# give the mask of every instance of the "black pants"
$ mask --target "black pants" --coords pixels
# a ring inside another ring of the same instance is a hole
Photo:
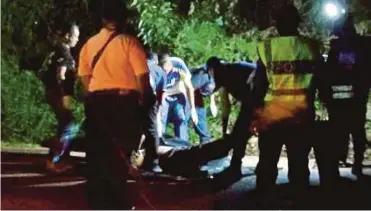
[[[247,141],[251,138],[252,134],[249,130],[249,127],[251,123],[253,112],[253,110],[251,106],[247,103],[242,103],[241,107],[240,112],[234,125],[233,130],[228,139],[233,142],[233,154],[231,162],[231,166],[237,167],[242,165],[242,159],[245,155],[246,148],[247,144]]]
[[[158,127],[157,121],[158,107],[159,107],[157,102],[154,102],[144,108],[145,109],[143,113],[144,116],[143,127],[144,132],[145,136],[145,140],[143,146],[146,152],[144,161],[144,165],[148,165],[149,166],[154,164],[158,164],[158,155],[159,137],[157,129]]]
[[[72,122],[74,120],[73,116],[72,111],[65,107],[64,107],[62,99],[64,95],[63,94],[60,90],[60,88],[56,86],[50,86],[45,88],[45,95],[47,103],[51,106],[53,111],[55,114],[58,124],[57,137],[59,138],[68,124]]]
[[[88,198],[89,208],[105,210],[110,209],[131,209],[131,202],[127,184],[129,158],[134,148],[138,146],[140,138],[140,119],[138,101],[137,95],[119,95],[114,93],[100,92],[90,93],[87,98],[85,107],[87,128],[87,176]]]
[[[273,194],[278,172],[277,166],[280,156],[282,146],[285,145],[287,150],[288,162],[289,169],[288,174],[289,181],[293,191],[298,194],[305,193],[309,185],[308,155],[310,151],[311,147],[310,141],[311,137],[311,126],[309,125],[287,125],[277,126],[265,132],[259,133],[259,162],[256,168],[256,175],[257,189],[266,195]]]
[[[366,119],[366,111],[365,106],[350,106],[344,107],[338,106],[340,107],[331,107],[328,109],[331,132],[332,136],[337,142],[337,147],[336,147],[338,154],[337,156],[338,160],[346,160],[348,153],[349,137],[350,133],[352,135],[354,150],[354,165],[357,167],[361,167],[363,162],[367,139],[366,138],[365,123]]]

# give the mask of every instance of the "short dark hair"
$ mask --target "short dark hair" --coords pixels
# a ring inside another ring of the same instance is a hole
[[[152,62],[155,63],[159,63],[158,55],[156,53],[150,52],[149,54],[148,52],[147,59],[147,60]]]
[[[161,55],[160,53],[159,60],[160,65],[163,65],[170,57],[171,56],[167,53],[162,53]]]
[[[292,4],[285,4],[277,11],[276,16],[276,20],[277,24],[283,24],[287,26],[291,26],[296,28],[299,24],[301,20],[301,18],[297,8]]]
[[[215,68],[221,64],[221,59],[215,56],[212,56],[214,57],[210,57],[207,61],[206,63],[206,67],[207,69],[211,68]]]
[[[101,12],[102,12],[101,16],[103,20],[115,22],[115,23],[120,24],[125,23],[128,14],[128,10],[126,6],[126,1],[124,0],[103,0],[102,3],[102,8]]]

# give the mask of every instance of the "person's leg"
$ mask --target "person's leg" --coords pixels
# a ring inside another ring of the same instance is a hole
[[[232,132],[228,138],[229,140],[234,142],[233,153],[232,159],[231,162],[231,168],[237,169],[241,169],[242,161],[242,160],[245,155],[246,148],[248,140],[251,138],[252,134],[249,130],[249,127],[251,123],[253,110],[248,104],[242,103],[241,107],[240,112],[234,125]]]
[[[138,101],[137,97],[133,96],[120,96],[113,105],[108,117],[110,121],[107,121],[107,130],[108,137],[113,137],[112,140],[115,148],[112,155],[118,154],[120,156],[110,157],[106,164],[107,166],[111,165],[107,172],[107,178],[110,182],[109,187],[112,192],[112,201],[114,205],[114,209],[130,209],[132,206],[132,200],[138,196],[129,193],[128,190],[127,180],[128,176],[128,169],[132,168],[130,162],[130,158],[133,151],[139,144],[141,135],[141,129],[140,127],[143,120],[143,115],[140,113]],[[116,168],[121,165],[124,168]]]
[[[161,171],[160,167],[158,166],[159,164],[158,156],[159,138],[157,126],[158,105],[155,101],[155,103],[147,109],[146,110],[144,115],[146,115],[143,124],[144,131],[145,137],[144,143],[145,155],[143,164],[143,168],[146,169],[154,171]]]
[[[200,139],[200,144],[203,144],[208,142],[211,141],[211,137],[212,138],[208,131],[207,113],[206,108],[202,107],[197,107],[196,109],[198,116],[198,124],[196,125],[194,125],[195,130],[198,135]]]
[[[186,102],[184,97],[180,97],[176,103],[175,101],[173,112],[174,110],[174,123],[175,137],[181,140],[188,141],[189,141],[188,136],[188,125],[186,113]]]
[[[366,148],[366,144],[367,140],[366,136],[365,123],[366,122],[365,117],[365,113],[367,113],[360,110],[359,113],[355,119],[352,130],[353,143],[354,155],[354,161],[352,171],[353,174],[358,175],[362,175],[362,164],[364,159],[364,155]]]
[[[54,172],[59,173],[66,171],[73,167],[64,161],[60,161],[62,157],[68,156],[69,152],[69,142],[64,143],[62,140],[65,135],[66,137],[66,132],[74,128],[67,128],[70,126],[72,127],[71,123],[73,120],[72,112],[64,107],[62,100],[63,98],[63,94],[57,86],[49,86],[51,87],[46,87],[45,94],[46,99],[47,103],[51,106],[55,114],[58,123],[57,138],[52,140],[46,145],[50,147],[50,153],[47,160],[46,165],[47,169]]]
[[[256,176],[256,183],[258,195],[258,199],[263,206],[265,205],[269,207],[274,205],[276,196],[275,188],[276,180],[278,173],[277,164],[279,160],[281,152],[282,146],[283,146],[282,141],[285,137],[281,136],[283,135],[277,131],[271,130],[259,134],[258,144],[259,150],[259,161],[255,170]]]
[[[337,156],[338,162],[340,161],[346,164],[348,153],[350,129],[348,121],[351,121],[348,117],[348,115],[344,109],[343,110],[335,109],[329,109],[329,119],[333,132],[333,136],[336,141],[335,142],[337,146],[336,147]]]
[[[91,202],[96,205],[93,209],[131,209],[130,195],[128,191],[127,183],[130,153],[138,145],[140,136],[139,123],[141,120],[138,114],[138,104],[136,98],[120,96],[98,96],[94,102],[94,109],[89,112],[99,113],[93,120],[96,135],[100,131],[100,144],[95,145],[92,143],[88,148],[90,149],[88,154],[90,163],[88,163],[91,182],[89,186],[91,191],[90,195],[95,197],[98,202]],[[107,208],[103,207],[99,204],[109,207]],[[103,189],[105,192],[99,194]],[[91,186],[97,183],[96,187]],[[101,187],[100,191],[97,187]]]
[[[105,166],[104,157],[112,153],[109,149],[109,145],[107,139],[106,134],[104,134],[100,125],[102,121],[106,121],[104,117],[105,108],[104,105],[100,105],[95,96],[88,96],[85,103],[86,129],[86,135],[87,143],[86,148],[87,170],[87,196],[89,209],[97,210],[101,210],[110,208],[110,204],[108,202],[107,197],[109,193],[107,186],[108,182],[104,176],[104,171],[102,171],[102,167],[105,171],[105,169],[110,166]]]
[[[310,136],[315,143],[314,147],[314,151],[316,160],[318,167],[319,172],[321,189],[324,196],[333,195],[334,190],[337,185],[337,182],[340,176],[338,165],[338,152],[333,147],[337,145],[336,132],[337,132],[336,128],[333,128],[330,122],[319,122],[314,125],[314,130],[311,136]],[[329,135],[323,135],[327,133]]]
[[[160,116],[161,116],[162,130],[162,135],[163,137],[166,133],[166,130],[168,122],[170,109],[170,102],[165,99],[163,99],[161,104],[159,108]]]
[[[287,150],[288,160],[289,169],[288,176],[290,183],[290,187],[294,202],[298,206],[305,206],[304,202],[305,202],[308,191],[309,185],[309,178],[310,172],[308,168],[308,164],[309,160],[308,157],[311,147],[309,143],[310,140],[308,139],[310,135],[309,129],[310,125],[305,127],[301,127],[295,128],[289,133],[285,141]]]

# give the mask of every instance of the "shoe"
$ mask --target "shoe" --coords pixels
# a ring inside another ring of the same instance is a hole
[[[157,164],[154,164],[150,165],[143,165],[142,168],[143,170],[152,172],[157,173],[162,173],[163,171],[161,167]]]
[[[51,172],[56,173],[63,173],[73,169],[73,165],[67,163],[63,161],[57,162],[59,163],[55,163],[50,159],[48,159],[46,163],[46,169]]]
[[[241,167],[238,168],[234,166],[229,166],[229,167],[225,169],[225,170],[217,174],[213,175],[213,178],[218,181],[221,183],[219,184],[228,185],[232,184],[235,182],[239,181],[242,177]]]

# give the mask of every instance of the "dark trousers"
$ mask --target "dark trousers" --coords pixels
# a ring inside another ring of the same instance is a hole
[[[73,121],[73,117],[72,113],[69,109],[64,107],[62,100],[63,96],[63,94],[57,86],[55,87],[46,87],[45,91],[45,95],[47,103],[51,106],[53,111],[55,114],[58,124],[57,137],[59,138],[62,134],[67,125]]]
[[[242,159],[245,155],[246,148],[247,144],[247,141],[251,138],[252,134],[249,130],[249,127],[251,123],[253,113],[253,109],[250,105],[246,103],[242,103],[240,110],[240,112],[238,116],[234,126],[232,132],[228,138],[229,140],[233,142],[233,154],[231,162],[231,166],[236,167],[241,167],[242,163]]]
[[[145,153],[144,164],[142,165],[149,165],[158,164],[158,156],[159,136],[158,131],[157,116],[159,108],[158,103],[154,102],[145,108],[144,115],[143,128],[145,136],[145,141],[144,139],[143,148],[145,149]]]
[[[277,165],[280,157],[282,146],[285,145],[287,150],[288,162],[289,169],[288,176],[293,191],[295,191],[296,197],[303,193],[304,194],[309,186],[309,180],[308,157],[311,148],[310,139],[311,137],[309,125],[287,125],[283,126],[277,126],[259,134],[259,162],[256,168],[256,175],[257,189],[266,195],[274,194],[274,189],[278,173]]]
[[[212,140],[210,139],[212,138],[208,130],[207,112],[206,108],[202,107],[197,107],[196,110],[198,117],[198,121],[197,125],[194,125],[195,131],[199,137],[200,139],[200,144],[204,144]]]
[[[338,160],[346,160],[348,154],[349,136],[351,133],[353,142],[354,150],[354,165],[357,167],[361,167],[363,162],[367,139],[366,140],[365,122],[366,110],[364,106],[348,106],[346,107],[333,107],[328,109],[331,133],[332,136],[336,141],[337,156]]]
[[[99,209],[103,210],[112,209],[131,209],[131,202],[127,184],[128,174],[128,165],[130,156],[134,148],[138,146],[140,138],[140,120],[138,100],[138,95],[133,94],[123,95],[119,95],[114,93],[100,92],[93,92],[87,97],[85,106],[87,130],[86,132],[87,140],[87,175],[88,201],[90,209]]]

